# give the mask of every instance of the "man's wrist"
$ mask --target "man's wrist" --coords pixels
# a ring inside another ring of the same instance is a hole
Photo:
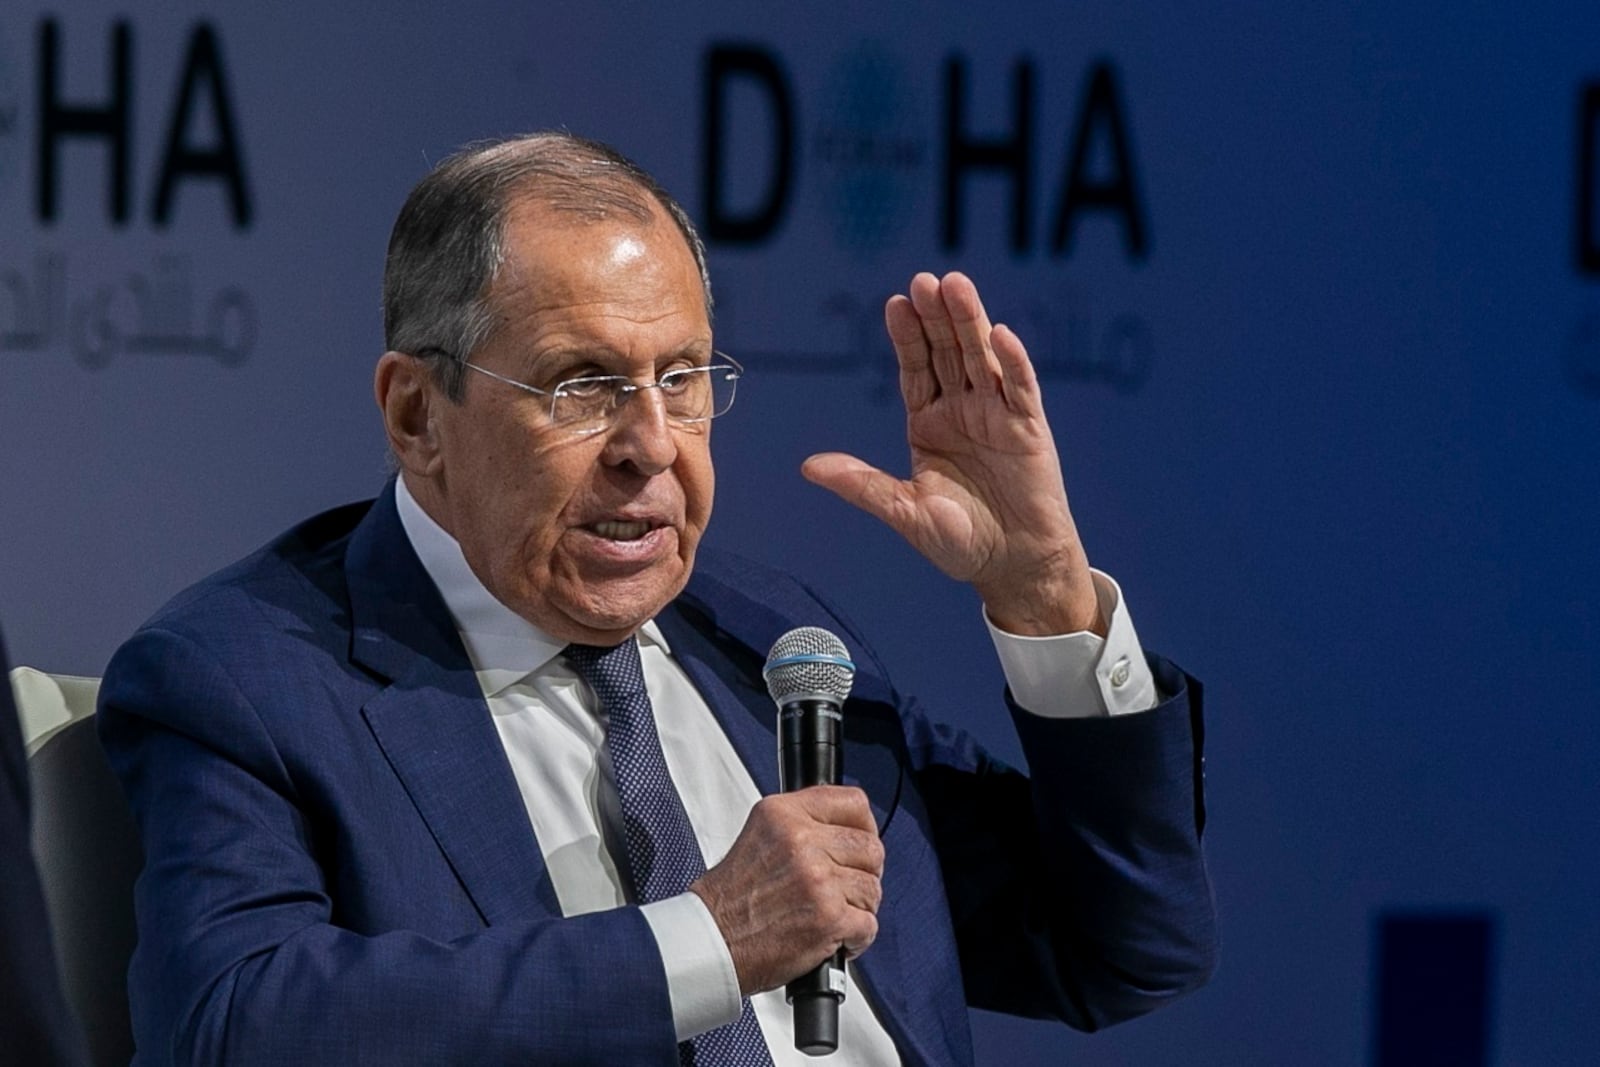
[[[1083,718],[1143,711],[1155,706],[1160,698],[1119,588],[1109,576],[1094,570],[1093,578],[1100,614],[1108,621],[1104,637],[1089,631],[1041,636],[1009,631],[985,611],[986,621],[1014,700],[1028,712],[1051,718]]]
[[[1055,568],[1041,568],[1029,573],[1024,582],[1000,587],[977,587],[987,616],[1003,632],[1026,637],[1062,636],[1088,632],[1104,638],[1108,628],[1109,613],[1104,610],[1091,570],[1079,552],[1076,557]]]

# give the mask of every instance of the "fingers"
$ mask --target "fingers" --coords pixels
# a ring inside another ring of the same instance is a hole
[[[836,863],[879,875],[883,872],[883,841],[878,840],[878,824],[872,818],[872,808],[867,801],[867,795],[852,785],[812,785],[789,795],[815,821],[832,829],[832,837],[827,838],[825,847]]]
[[[963,368],[967,383],[974,389],[993,392],[1000,388],[1000,368],[992,348],[992,327],[974,284],[961,272],[953,272],[946,275],[941,285],[941,292],[954,329],[962,357]]]
[[[845,950],[847,958],[854,959],[866,951],[875,940],[879,926],[876,916],[882,899],[881,881],[878,877],[846,872],[845,884],[847,909],[839,911],[839,917],[834,927],[833,944]]]
[[[869,947],[877,934],[876,912],[881,904],[884,852],[866,796],[856,788],[820,786],[759,800],[728,854],[690,887],[705,902],[727,943],[745,994],[775,987],[808,970],[840,947],[853,957]]]
[[[961,272],[951,272],[941,279],[923,271],[912,279],[908,296],[893,296],[885,306],[885,323],[900,362],[902,391],[909,407],[914,411],[940,393],[959,393],[968,389],[995,392],[1004,386],[1003,367],[994,350],[994,330],[973,282]]]
[[[852,958],[868,948],[877,934],[876,914],[882,900],[882,876],[885,854],[865,793],[853,787],[815,786],[768,800],[794,806],[813,822],[808,833],[797,834],[796,840],[803,852],[798,868],[797,900],[809,906],[828,946],[843,947]]]
[[[1043,414],[1043,402],[1034,367],[1021,341],[1010,327],[1002,324],[994,327],[991,333],[993,354],[1000,371],[1001,387],[1009,407],[1026,415],[1039,416]]]
[[[931,355],[920,317],[910,299],[906,295],[896,294],[887,303],[885,309],[885,324],[897,356],[900,372],[900,388],[908,410],[915,411],[932,401],[940,390],[931,365]]]
[[[920,273],[914,277],[910,286],[910,300],[920,320],[920,325],[928,343],[933,371],[941,392],[958,394],[967,386],[958,337],[941,294],[941,283],[930,273]]]

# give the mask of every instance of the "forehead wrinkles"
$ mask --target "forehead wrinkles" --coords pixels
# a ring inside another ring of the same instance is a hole
[[[642,221],[629,218],[583,219],[535,204],[525,206],[508,216],[500,266],[490,284],[490,292],[523,299],[542,306],[584,305],[614,300],[619,293],[606,291],[606,284],[626,272],[634,282],[670,270],[670,254],[664,256],[656,220]]]
[[[702,293],[691,254],[661,213],[646,223],[629,217],[578,218],[541,205],[524,205],[508,219],[503,266],[491,288],[490,306],[500,326],[519,330],[523,344],[539,344],[543,337],[584,348],[609,346],[610,339],[629,349],[639,339],[627,337],[627,330],[684,319],[686,336],[654,339],[676,349],[709,340],[709,322],[704,320]]]

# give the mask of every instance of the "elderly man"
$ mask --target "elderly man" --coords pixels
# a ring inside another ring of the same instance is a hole
[[[541,134],[468,150],[444,162],[411,193],[392,235],[384,285],[388,350],[376,365],[375,391],[399,474],[377,500],[320,515],[174,600],[117,653],[102,688],[102,736],[140,819],[148,861],[137,892],[141,937],[129,984],[141,1063],[798,1063],[782,986],[842,947],[851,957],[836,1063],[971,1063],[967,1003],[1097,1027],[1158,1006],[1202,982],[1212,966],[1212,911],[1200,848],[1198,687],[1175,668],[1141,653],[1114,584],[1090,571],[1071,517],[1036,381],[1020,339],[990,321],[966,277],[919,275],[886,309],[907,409],[913,472],[904,482],[843,454],[813,456],[803,473],[887,522],[944,571],[980,593],[1009,682],[1006,699],[1035,775],[1031,780],[991,760],[896,689],[864,640],[801,584],[740,559],[697,551],[712,507],[711,420],[730,406],[739,366],[714,350],[703,249],[684,213],[649,176],[609,149],[565,134]],[[845,718],[848,783],[777,795],[773,709],[759,674],[772,640],[801,623],[841,632],[859,666]]]

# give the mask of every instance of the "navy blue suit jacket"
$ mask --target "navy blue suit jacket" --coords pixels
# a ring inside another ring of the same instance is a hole
[[[376,501],[322,514],[172,601],[116,654],[101,689],[100,733],[141,825],[147,863],[136,893],[141,936],[129,979],[139,1063],[677,1063],[665,974],[652,935],[636,907],[563,919],[506,757],[449,614],[403,534],[389,489]],[[1056,1018],[1089,1029],[1145,1011],[1199,984],[1212,967],[1213,915],[1200,849],[1198,686],[1157,660],[1157,680],[1173,698],[1147,715],[1061,723],[1013,712],[1035,776],[1030,780],[988,758],[964,735],[933,725],[893,685],[862,637],[798,582],[744,561],[703,552],[687,590],[657,618],[676,658],[704,696],[763,792],[776,792],[774,712],[759,675],[767,648],[786,629],[808,623],[839,631],[860,665],[846,715],[848,777],[869,794],[887,849],[879,938],[858,963],[861,980],[907,1064],[971,1063],[966,1004]]]

